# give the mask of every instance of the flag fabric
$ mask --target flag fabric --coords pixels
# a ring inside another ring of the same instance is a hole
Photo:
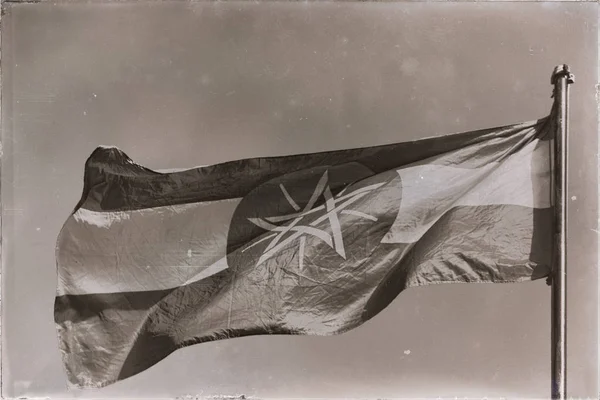
[[[57,243],[58,287],[54,310],[60,349],[71,387],[101,387],[144,371],[179,348],[199,343],[243,336],[265,334],[333,335],[357,327],[380,312],[405,288],[432,284],[462,282],[519,282],[546,277],[550,269],[552,239],[551,168],[552,117],[546,117],[532,122],[373,147],[277,157],[252,158],[174,172],[157,172],[138,165],[118,148],[98,147],[86,162],[82,197],[60,232]]]

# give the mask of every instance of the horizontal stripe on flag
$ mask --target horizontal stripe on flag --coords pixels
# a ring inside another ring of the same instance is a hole
[[[227,235],[231,218],[240,199],[231,199],[220,201],[197,203],[130,211],[98,212],[80,208],[68,220],[61,232],[58,244],[57,256],[59,264],[59,294],[106,293],[121,291],[142,291],[166,289],[182,285],[205,277],[227,267],[226,260]]]
[[[507,157],[500,162],[491,162],[474,169],[457,168],[440,157],[436,163],[427,162],[397,170],[402,182],[402,195],[399,212],[393,226],[382,241],[386,243],[400,242],[405,243],[416,242],[446,211],[454,206],[503,205],[517,205],[534,208],[550,208],[551,193],[550,142],[536,140],[523,147],[520,151]]]
[[[547,130],[548,117],[534,121],[501,127],[391,144],[344,150],[326,151],[307,154],[255,158],[232,161],[175,172],[160,173],[136,164],[122,151],[116,148],[98,147],[86,161],[84,193],[79,205],[94,211],[109,211],[130,210],[243,197],[258,185],[283,174],[325,165],[338,165],[352,162],[361,164],[376,173],[398,168],[422,160],[458,150],[448,161],[459,167],[473,168],[500,159],[508,152],[518,149],[520,142],[525,143]]]
[[[551,249],[553,212],[552,208],[535,209],[527,207],[511,205],[490,205],[486,206],[460,206],[451,209],[435,222],[417,243],[402,243],[382,245],[378,250],[381,254],[373,254],[374,258],[382,257],[397,246],[403,250],[400,265],[395,265],[396,259],[388,261],[387,267],[389,272],[379,283],[365,307],[365,320],[375,315],[393,301],[399,293],[408,288],[443,283],[509,283],[540,279],[547,276],[550,271],[552,254]]]
[[[418,243],[382,244],[373,256],[377,258],[387,252],[395,254],[388,264],[367,269],[379,277],[385,276],[378,273],[378,269],[394,268],[394,273],[402,273],[401,289],[438,283],[443,281],[456,282],[515,282],[532,278],[537,279],[546,275],[552,256],[547,246],[552,234],[552,220],[553,212],[551,208],[539,209],[510,205],[491,205],[487,206],[459,206],[450,210],[432,226]],[[141,291],[123,291],[83,294],[66,294],[57,297],[60,311],[60,322],[76,322],[89,319],[107,310],[144,310],[150,308],[174,290],[182,290],[185,286],[200,287],[209,285],[208,280],[204,283],[194,281],[177,288]],[[442,270],[430,266],[442,263],[467,263],[469,255],[474,259],[487,260],[487,264],[480,261],[464,266],[469,273],[460,273],[449,279]]]

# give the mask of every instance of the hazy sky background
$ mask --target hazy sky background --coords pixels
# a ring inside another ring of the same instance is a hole
[[[8,4],[2,21],[3,103],[3,150],[2,169],[3,299],[2,334],[4,396],[97,397],[172,397],[188,395],[241,394],[260,397],[484,397],[541,398],[550,395],[550,289],[543,280],[524,284],[441,285],[407,290],[375,318],[354,331],[335,337],[266,336],[241,338],[197,345],[180,350],[144,373],[103,389],[67,392],[53,319],[56,276],[54,249],[57,234],[81,195],[84,161],[98,144],[118,146],[137,162],[152,169],[183,168],[246,157],[287,154],[373,145],[496,126],[541,118],[550,111],[550,75],[556,64],[569,63],[577,79],[571,98],[569,265],[568,291],[569,331],[569,395],[576,397],[597,396],[597,292],[596,155],[597,5],[592,3],[423,3],[373,4],[191,3],[186,2],[141,4]]]

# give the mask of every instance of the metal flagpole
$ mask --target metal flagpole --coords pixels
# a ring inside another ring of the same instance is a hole
[[[568,155],[567,151],[568,135],[568,96],[569,84],[575,82],[567,64],[556,66],[551,78],[551,82],[554,86],[554,97],[557,104],[555,141],[554,148],[554,196],[555,218],[553,270],[551,277],[552,290],[551,295],[551,323],[552,327],[551,336],[551,366],[552,370],[551,389],[552,399],[566,400],[566,336],[567,332],[566,319],[566,260],[567,250],[566,246],[567,216],[567,173]]]

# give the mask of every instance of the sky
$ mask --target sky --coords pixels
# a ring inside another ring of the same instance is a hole
[[[406,290],[378,316],[353,331],[335,337],[257,336],[201,344],[179,350],[143,373],[103,389],[67,392],[53,320],[56,273],[54,250],[57,234],[81,195],[84,161],[98,144],[121,147],[134,161],[152,169],[184,168],[249,157],[302,153],[383,144],[529,121],[548,115],[552,103],[550,77],[554,66],[568,62],[577,79],[571,90],[568,252],[568,391],[572,397],[595,397],[598,392],[597,343],[597,154],[595,85],[597,81],[597,6],[592,3],[288,3],[186,2],[71,4],[8,4],[3,20],[2,167],[2,350],[3,395],[79,398],[208,396],[243,394],[256,397],[545,398],[550,389],[550,289],[543,280],[518,284],[439,285]]]

